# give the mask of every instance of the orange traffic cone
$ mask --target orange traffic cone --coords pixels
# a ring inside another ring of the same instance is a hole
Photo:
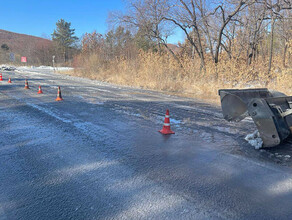
[[[58,88],[58,92],[57,96],[56,101],[62,101],[63,100],[61,94],[61,90],[59,86]]]
[[[28,80],[26,78],[25,81],[25,85],[24,89],[30,89],[28,84]]]
[[[38,94],[43,94],[43,92],[41,88],[41,86],[39,86]]]
[[[8,83],[12,83],[10,76],[8,82]]]
[[[3,81],[2,76],[2,74],[0,74],[0,81]]]
[[[169,115],[169,111],[167,108],[166,113],[164,123],[162,130],[158,131],[161,133],[166,135],[167,134],[175,134],[175,132],[173,132],[170,128],[170,122]]]

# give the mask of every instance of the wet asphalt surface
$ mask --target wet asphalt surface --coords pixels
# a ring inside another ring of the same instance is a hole
[[[254,150],[243,138],[256,128],[249,118],[240,123],[229,123],[223,120],[220,107],[197,100],[166,95],[151,91],[115,86],[100,82],[52,73],[48,70],[24,69],[16,72],[3,72],[4,81],[0,82],[0,119],[1,123],[0,150],[0,219],[292,219],[292,175],[291,168],[292,144],[291,139],[276,148],[265,150]],[[162,126],[166,108],[170,109],[171,125],[176,135],[164,136],[157,132]],[[61,86],[64,102],[55,102],[57,86]],[[30,90],[24,90],[24,78],[29,78]],[[38,96],[37,91],[40,84],[45,94]],[[12,84],[6,83],[9,75],[12,79]]]

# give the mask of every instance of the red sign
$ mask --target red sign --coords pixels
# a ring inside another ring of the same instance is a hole
[[[26,63],[27,61],[27,57],[21,57],[21,62]]]

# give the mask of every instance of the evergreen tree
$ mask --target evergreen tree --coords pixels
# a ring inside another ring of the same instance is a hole
[[[147,51],[152,50],[153,52],[157,50],[156,46],[156,42],[151,39],[147,33],[141,29],[139,27],[139,29],[134,38],[135,43],[138,48],[138,49],[142,49],[143,51]]]
[[[1,47],[2,50],[7,51],[9,50],[9,46],[6,44],[2,44]]]
[[[126,52],[129,51],[132,45],[133,38],[129,30],[126,30],[122,27],[120,26],[113,30],[110,30],[105,36],[105,43],[108,51],[111,56],[120,56]]]
[[[56,24],[56,28],[53,33],[52,35],[52,39],[56,44],[58,49],[61,50],[64,58],[64,62],[68,61],[67,60],[67,56],[68,50],[78,39],[75,35],[74,37],[75,31],[75,29],[71,29],[71,24],[70,22],[66,22],[64,19],[60,19]]]

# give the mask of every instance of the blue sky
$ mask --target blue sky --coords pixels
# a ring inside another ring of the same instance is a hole
[[[123,0],[47,0],[0,0],[1,4],[0,23],[0,29],[2,29],[14,32],[32,35],[41,37],[52,33],[55,28],[55,23],[62,18],[71,23],[73,28],[77,31],[75,32],[78,37],[82,36],[82,33],[96,31],[103,34],[108,30],[106,21],[109,11],[125,10],[125,4]],[[169,43],[176,43],[178,41],[183,39],[183,34],[179,33],[169,39]]]

